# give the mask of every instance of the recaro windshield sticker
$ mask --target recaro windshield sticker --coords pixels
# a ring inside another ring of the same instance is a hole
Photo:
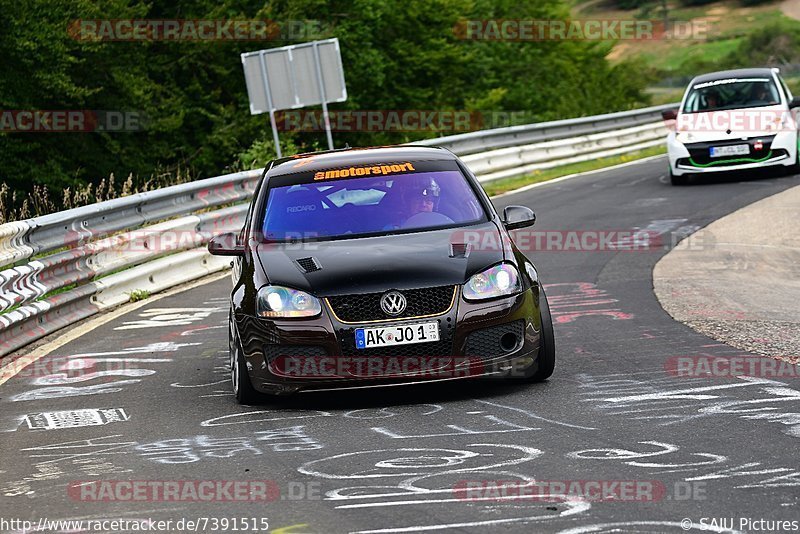
[[[364,176],[381,175],[385,175],[416,170],[410,162],[404,162],[406,163],[387,165],[375,165],[363,167],[352,167],[340,169],[334,169],[316,172],[314,176],[315,181],[320,180]]]

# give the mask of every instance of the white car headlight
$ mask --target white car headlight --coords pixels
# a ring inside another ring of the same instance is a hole
[[[321,314],[321,303],[317,298],[305,292],[276,285],[263,286],[258,292],[257,299],[257,314],[262,317],[275,318],[313,317]]]
[[[472,301],[489,299],[519,293],[522,289],[522,284],[517,269],[513,266],[509,264],[499,264],[471,277],[464,286],[463,291],[464,299]]]

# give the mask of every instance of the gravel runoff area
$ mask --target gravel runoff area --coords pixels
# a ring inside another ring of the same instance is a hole
[[[800,20],[800,0],[784,0],[781,4],[781,9],[784,14],[792,18]]]
[[[800,185],[786,191],[756,202],[712,223],[686,239],[659,261],[654,270],[654,289],[663,308],[677,320],[710,337],[746,351],[800,364]]]

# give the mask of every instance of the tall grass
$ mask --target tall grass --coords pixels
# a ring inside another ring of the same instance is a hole
[[[90,183],[65,188],[58,193],[50,190],[45,185],[34,185],[32,191],[23,191],[13,190],[4,182],[0,182],[0,224],[11,221],[20,220],[87,205],[94,203],[192,181],[197,179],[196,172],[190,168],[177,166],[177,169],[158,171],[145,180],[131,173],[122,183],[117,181],[114,174],[96,184]],[[237,155],[233,163],[222,171],[230,173],[264,167],[270,161],[276,158],[275,149],[271,140],[255,140],[249,148]],[[283,139],[282,146],[286,155],[320,150],[319,141],[300,146],[290,139]]]
[[[90,183],[62,189],[60,193],[49,190],[46,186],[34,184],[31,191],[12,190],[5,182],[0,183],[0,224],[29,218],[74,208],[169,186],[188,182],[195,179],[187,169],[178,168],[176,171],[162,172],[152,175],[146,179],[137,179],[132,173],[122,183],[118,182],[113,174],[96,184]]]

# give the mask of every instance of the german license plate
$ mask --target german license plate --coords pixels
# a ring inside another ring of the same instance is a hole
[[[360,328],[355,330],[356,349],[361,349],[417,343],[432,342],[439,341],[439,331],[438,322],[430,322],[371,328]]]
[[[739,155],[749,155],[750,151],[750,148],[748,144],[741,144],[739,145],[734,145],[715,147],[710,147],[710,157],[719,157]]]

